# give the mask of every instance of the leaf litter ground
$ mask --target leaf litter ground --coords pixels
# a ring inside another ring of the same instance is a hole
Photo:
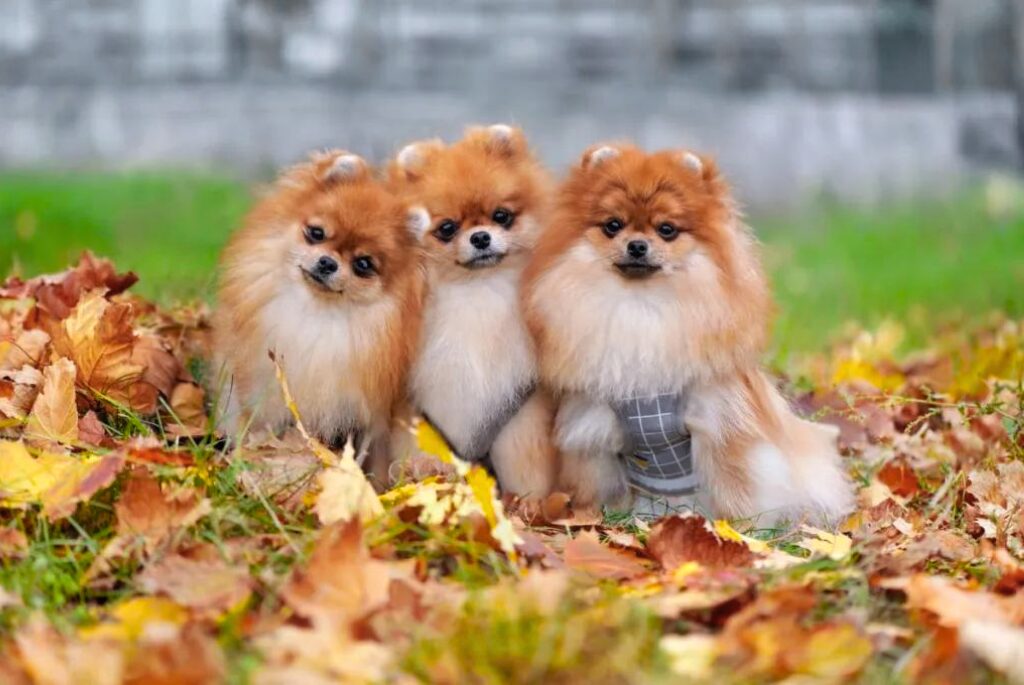
[[[17,684],[468,682],[554,683],[713,682],[1024,682],[1024,323],[999,319],[974,331],[938,331],[930,349],[902,356],[898,325],[852,334],[825,353],[801,360],[783,381],[802,412],[836,425],[861,506],[833,531],[794,523],[785,529],[764,529],[756,521],[713,521],[689,512],[649,521],[620,512],[575,511],[562,493],[530,503],[499,499],[489,474],[455,458],[427,425],[410,425],[423,454],[407,479],[385,494],[372,492],[350,448],[332,452],[297,428],[279,436],[252,432],[230,444],[214,433],[204,386],[209,340],[206,308],[195,305],[162,310],[128,292],[136,278],[89,254],[64,273],[4,283],[0,296],[0,682]]]

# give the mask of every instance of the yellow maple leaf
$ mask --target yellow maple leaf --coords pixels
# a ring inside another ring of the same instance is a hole
[[[44,514],[53,519],[68,515],[73,512],[75,505],[111,483],[125,463],[121,455],[74,457],[65,454],[42,452],[33,458],[22,441],[0,441],[0,506],[11,508],[23,508],[32,504],[42,504]]]
[[[158,597],[136,597],[120,602],[110,609],[100,623],[79,630],[80,637],[87,639],[111,639],[119,641],[133,641],[139,638],[148,625],[155,624],[169,624],[175,626],[183,625],[188,618],[188,611],[171,600]]]
[[[71,444],[78,440],[78,417],[75,396],[76,367],[72,361],[61,356],[44,370],[42,390],[37,396],[29,416],[26,428],[26,438],[58,443]]]
[[[797,543],[801,547],[815,553],[821,554],[837,561],[844,559],[850,554],[852,546],[852,539],[842,533],[834,534],[803,524],[800,529],[809,536]]]

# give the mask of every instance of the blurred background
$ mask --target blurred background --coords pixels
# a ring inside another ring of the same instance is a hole
[[[716,155],[765,243],[780,303],[777,352],[818,347],[850,320],[872,326],[889,317],[901,321],[913,340],[944,323],[958,323],[996,311],[1024,314],[1024,197],[1019,178],[1024,162],[1024,0],[1,0],[0,5],[0,273],[59,269],[85,247],[110,256],[141,275],[141,291],[164,301],[210,296],[217,251],[250,202],[252,188],[312,148],[337,145],[381,161],[409,140],[429,136],[455,137],[467,123],[505,121],[523,126],[545,160],[560,171],[591,142],[628,137],[649,148],[690,146]]]

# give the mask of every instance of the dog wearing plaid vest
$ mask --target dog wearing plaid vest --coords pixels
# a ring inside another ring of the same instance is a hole
[[[548,495],[554,483],[557,457],[551,440],[554,406],[545,392],[538,387],[535,351],[518,306],[520,280],[550,198],[551,181],[528,147],[523,131],[504,124],[470,128],[462,139],[448,146],[436,140],[413,143],[401,149],[389,171],[391,182],[400,195],[425,208],[431,217],[420,229],[429,289],[423,307],[423,326],[411,374],[411,396],[416,409],[436,427],[464,460],[490,461],[502,490],[532,500]]]
[[[759,359],[767,341],[772,306],[755,239],[742,221],[725,182],[711,159],[688,151],[645,152],[626,143],[590,147],[564,181],[524,276],[522,307],[537,346],[541,379],[559,398],[554,440],[562,453],[561,483],[578,504],[620,507],[634,502],[635,510],[693,507],[709,515],[773,523],[801,520],[835,522],[853,507],[852,491],[836,448],[837,430],[797,417],[760,367]]]

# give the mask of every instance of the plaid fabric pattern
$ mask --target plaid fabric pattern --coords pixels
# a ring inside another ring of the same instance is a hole
[[[697,478],[694,472],[691,438],[681,420],[681,409],[685,400],[684,393],[631,398],[611,403],[625,433],[627,447],[623,455],[629,480],[632,486],[648,494],[667,496],[692,495],[698,488]]]

